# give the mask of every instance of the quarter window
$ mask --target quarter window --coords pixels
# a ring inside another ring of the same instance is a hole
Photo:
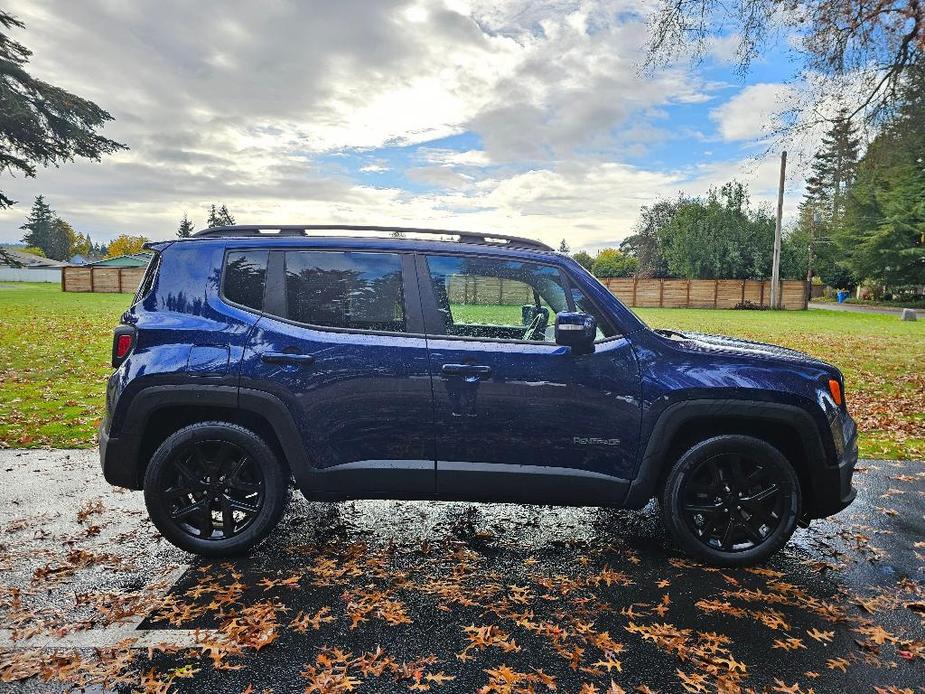
[[[290,251],[285,254],[285,284],[288,318],[296,322],[325,327],[397,332],[406,332],[400,255],[381,253],[315,251]]]
[[[241,251],[229,252],[226,257],[223,288],[225,297],[228,301],[257,310],[262,310],[267,268],[268,251],[264,250]]]

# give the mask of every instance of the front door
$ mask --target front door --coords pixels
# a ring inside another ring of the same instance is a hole
[[[302,435],[311,468],[299,481],[307,495],[335,497],[425,497],[433,494],[435,473],[431,385],[416,282],[406,283],[404,269],[413,269],[413,256],[394,253],[323,250],[271,251],[264,315],[258,322],[242,365],[241,387],[269,391],[286,403]]]
[[[443,498],[504,499],[553,503],[620,503],[634,465],[640,418],[640,378],[631,345],[556,266],[501,258],[437,254],[418,257],[418,272],[427,330],[434,391],[438,494]],[[577,354],[554,343],[555,313],[568,309],[595,313],[600,330],[593,354]]]

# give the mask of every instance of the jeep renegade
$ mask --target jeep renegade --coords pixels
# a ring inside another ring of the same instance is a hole
[[[507,236],[419,229],[312,225],[271,227],[239,226],[206,229],[187,239],[147,244],[155,253],[133,302],[115,330],[106,414],[99,431],[103,475],[113,485],[142,490],[151,519],[166,539],[184,550],[213,557],[244,553],[269,535],[283,513],[292,481],[309,500],[428,499],[642,508],[654,496],[673,539],[691,555],[716,565],[735,566],[761,561],[784,545],[798,524],[836,513],[853,500],[852,474],[857,460],[856,426],[847,412],[842,374],[825,362],[788,349],[730,338],[650,329],[578,263],[536,241]]]

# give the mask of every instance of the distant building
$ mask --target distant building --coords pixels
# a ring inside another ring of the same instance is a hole
[[[111,257],[96,261],[85,263],[84,267],[119,267],[123,268],[138,267],[146,267],[154,253],[147,251],[143,251],[138,253]]]
[[[69,266],[70,263],[54,260],[12,249],[0,248],[0,281],[38,282],[61,283],[61,268]]]

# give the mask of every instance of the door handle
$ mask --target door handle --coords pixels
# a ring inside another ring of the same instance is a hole
[[[486,365],[454,364],[443,364],[441,370],[443,374],[448,375],[479,376],[490,376],[492,371],[491,367]]]
[[[314,355],[281,352],[265,352],[261,354],[261,359],[264,363],[310,366],[316,361]]]

